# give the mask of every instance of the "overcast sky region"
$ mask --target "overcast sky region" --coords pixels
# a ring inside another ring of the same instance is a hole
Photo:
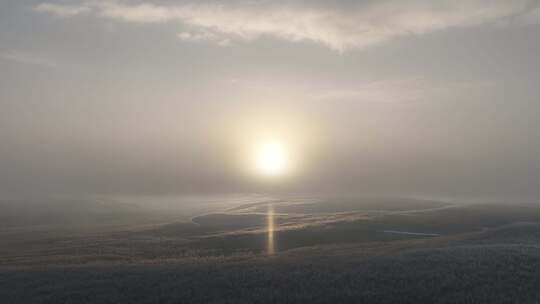
[[[155,195],[276,192],[281,193],[358,193],[421,196],[458,196],[531,199],[540,199],[540,0],[401,1],[395,0],[311,0],[244,0],[122,1],[108,0],[38,1],[4,0],[0,2],[0,196],[117,194],[122,195]],[[251,174],[248,162],[254,145],[268,139],[282,141],[289,151],[293,170],[287,177],[269,182]]]

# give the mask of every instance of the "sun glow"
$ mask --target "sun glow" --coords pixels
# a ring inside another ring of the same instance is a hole
[[[284,147],[284,146],[277,142],[265,142],[259,146],[256,152],[256,167],[258,172],[263,175],[268,176],[277,176],[282,175],[286,173],[288,169],[288,156]]]

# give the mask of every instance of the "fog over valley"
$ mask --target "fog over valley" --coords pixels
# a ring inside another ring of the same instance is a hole
[[[462,303],[540,303],[540,263],[540,43],[540,0],[409,0],[272,0],[1,0],[0,5],[0,303]]]

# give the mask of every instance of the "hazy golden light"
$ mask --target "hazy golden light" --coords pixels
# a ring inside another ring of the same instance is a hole
[[[274,210],[272,204],[268,205],[267,218],[267,254],[270,255],[274,255],[276,251],[274,241]]]
[[[269,176],[275,176],[282,175],[286,173],[288,168],[288,156],[284,147],[284,146],[277,142],[265,142],[259,146],[256,152],[256,165],[258,172],[264,175]]]

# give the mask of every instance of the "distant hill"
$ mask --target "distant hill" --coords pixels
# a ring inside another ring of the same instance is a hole
[[[165,214],[161,214],[149,212],[134,204],[124,203],[113,201],[89,200],[50,199],[46,200],[0,200],[0,227],[30,230],[74,229],[80,227],[101,229],[107,226],[130,225],[163,221],[167,219],[171,221],[172,217]]]
[[[293,200],[290,201],[286,200],[242,205],[231,209],[232,211],[247,210],[251,210],[255,212],[267,212],[267,204],[272,204],[275,212],[280,213],[300,213],[305,214],[328,213],[362,211],[402,211],[428,209],[439,208],[452,204],[440,201],[393,197],[330,197],[328,198],[316,199],[303,201]]]

